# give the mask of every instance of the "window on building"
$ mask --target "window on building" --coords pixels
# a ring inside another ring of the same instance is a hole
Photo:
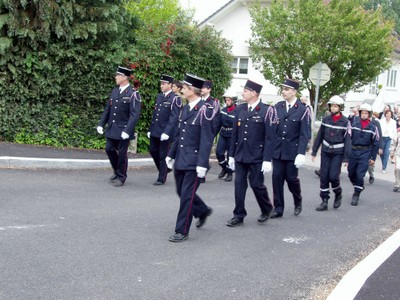
[[[377,76],[374,80],[374,81],[371,82],[369,86],[369,94],[377,95],[378,91],[379,93],[378,86],[378,78]]]
[[[388,70],[387,81],[387,87],[391,87],[392,88],[396,87],[396,80],[397,74],[397,70]]]
[[[248,58],[240,57],[235,57],[232,61],[232,70],[233,74],[248,74],[248,66],[249,60]]]

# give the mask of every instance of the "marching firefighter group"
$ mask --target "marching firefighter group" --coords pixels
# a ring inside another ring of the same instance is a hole
[[[160,75],[161,92],[156,99],[150,127],[147,134],[150,141],[149,151],[158,170],[157,178],[153,184],[157,186],[165,185],[168,172],[173,172],[180,203],[174,234],[168,239],[172,242],[182,242],[188,238],[193,217],[197,219],[195,226],[201,228],[213,211],[196,193],[210,168],[209,157],[214,141],[217,136],[216,156],[221,169],[218,177],[228,182],[234,178],[234,192],[235,204],[232,218],[225,224],[230,227],[241,226],[247,214],[245,207],[246,190],[249,184],[253,191],[261,212],[256,222],[263,224],[271,218],[283,217],[285,207],[284,186],[285,180],[294,200],[294,215],[298,216],[302,211],[302,195],[298,170],[304,165],[307,146],[311,138],[311,109],[297,98],[300,82],[288,78],[280,85],[283,100],[274,105],[265,104],[260,99],[261,85],[248,79],[242,91],[243,104],[236,105],[236,99],[230,95],[224,96],[225,105],[221,109],[219,101],[211,96],[212,82],[191,74],[186,74],[183,81],[178,81],[168,75]],[[321,147],[320,184],[320,195],[322,202],[315,210],[327,211],[331,188],[334,195],[333,208],[339,208],[342,200],[342,188],[340,184],[340,175],[342,164],[347,165],[349,178],[355,189],[350,204],[357,207],[364,185],[364,177],[370,166],[374,165],[378,153],[380,136],[377,126],[371,121],[372,109],[369,104],[362,104],[359,108],[359,116],[350,120],[343,115],[344,100],[336,95],[328,100],[329,114],[324,117],[312,148],[311,156],[313,161]],[[115,76],[117,87],[113,89],[97,128],[98,133],[107,136],[106,151],[114,172],[109,180],[116,187],[123,186],[127,177],[128,158],[127,153],[130,140],[134,139],[135,127],[141,112],[141,99],[138,91],[128,83],[132,70],[119,66]],[[271,200],[264,182],[264,174],[272,172],[273,195]]]

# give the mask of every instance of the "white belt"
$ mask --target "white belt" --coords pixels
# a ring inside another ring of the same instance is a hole
[[[341,148],[345,146],[344,143],[336,144],[332,144],[334,145],[329,144],[326,140],[323,140],[323,144],[331,149],[337,148]]]

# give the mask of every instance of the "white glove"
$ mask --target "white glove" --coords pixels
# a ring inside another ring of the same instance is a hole
[[[229,168],[233,171],[235,170],[235,161],[234,157],[229,157],[228,164]]]
[[[264,175],[269,172],[271,172],[272,168],[271,162],[265,161],[263,161],[261,170],[264,174]]]
[[[97,127],[97,131],[99,134],[103,134],[104,133],[103,128],[104,127],[99,126]]]
[[[150,137],[151,133],[149,132],[147,132],[147,136],[150,140]]]
[[[206,176],[207,168],[202,167],[198,166],[196,167],[197,177],[202,178],[204,178]]]
[[[124,132],[122,132],[121,135],[122,139],[125,140],[129,138],[129,134],[128,134]]]
[[[174,158],[173,160],[172,158],[167,156],[165,160],[168,168],[171,169],[173,169],[174,162]]]
[[[169,135],[168,135],[164,133],[162,133],[160,139],[161,141],[165,141],[169,139]]]
[[[305,155],[299,154],[298,154],[295,159],[294,163],[297,168],[298,168],[302,167],[305,163]]]

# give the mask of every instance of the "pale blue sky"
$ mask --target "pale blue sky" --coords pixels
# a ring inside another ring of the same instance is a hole
[[[184,8],[192,7],[195,8],[195,12],[194,19],[200,21],[202,21],[213,13],[228,2],[230,1],[228,0],[179,0],[181,4]]]

